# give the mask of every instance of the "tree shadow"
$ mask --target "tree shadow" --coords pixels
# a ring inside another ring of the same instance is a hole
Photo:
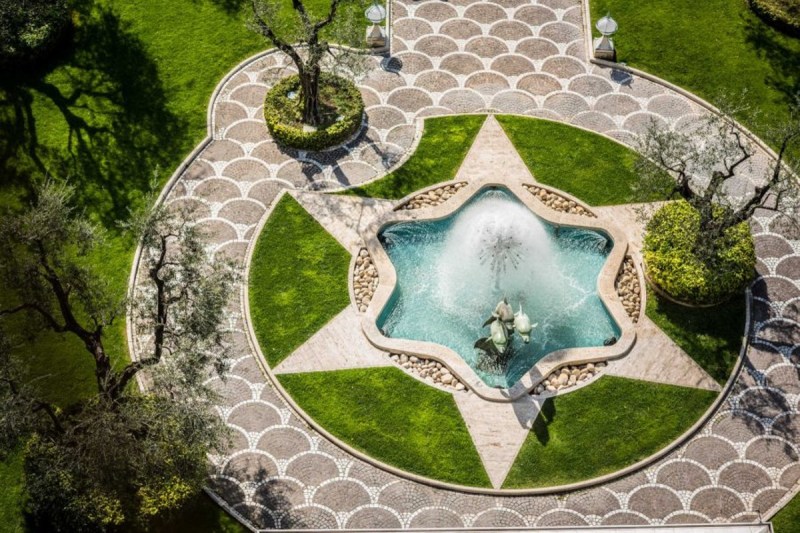
[[[800,51],[787,46],[787,42],[793,42],[791,38],[782,34],[776,30],[763,23],[754,24],[746,20],[744,25],[746,33],[746,42],[756,50],[760,58],[768,62],[772,66],[773,74],[766,77],[765,82],[783,94],[783,101],[787,104],[793,103],[795,98],[800,92]]]
[[[541,410],[534,422],[531,431],[532,431],[541,445],[546,446],[550,439],[548,426],[554,421],[556,414],[556,407],[552,398],[547,398],[542,405]]]
[[[46,176],[69,179],[77,188],[79,203],[97,216],[105,226],[113,226],[117,220],[127,217],[129,206],[137,201],[149,187],[155,169],[171,165],[180,154],[186,135],[186,125],[168,108],[167,97],[155,62],[138,36],[110,9],[82,5],[77,16],[82,22],[75,30],[73,41],[39,67],[0,77],[0,158],[1,186],[17,189],[19,193],[31,195],[33,180]]]

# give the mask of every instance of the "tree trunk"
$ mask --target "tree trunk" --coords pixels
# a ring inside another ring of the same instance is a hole
[[[321,70],[319,66],[315,65],[300,73],[301,89],[301,96],[303,103],[303,123],[316,127],[320,126],[321,122],[321,118],[319,106],[319,85]]]

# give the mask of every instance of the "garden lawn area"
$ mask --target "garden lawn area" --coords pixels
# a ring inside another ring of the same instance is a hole
[[[458,409],[451,394],[423,384],[395,367],[300,374],[284,374],[277,376],[280,382],[304,410],[331,433],[356,448],[379,460],[410,472],[444,481],[471,486],[490,487],[490,482]]]
[[[33,183],[46,177],[69,180],[78,188],[78,204],[90,218],[109,231],[105,249],[96,262],[120,297],[125,293],[136,241],[119,230],[117,222],[127,217],[129,208],[140,206],[151,188],[157,191],[183,159],[206,135],[206,110],[214,87],[235,64],[268,47],[265,40],[245,27],[249,3],[237,0],[97,0],[93,2],[74,2],[75,35],[72,46],[64,46],[52,61],[34,72],[3,74],[0,80],[0,208],[19,207],[29,202]],[[67,335],[41,334],[33,343],[25,345],[29,376],[42,377],[38,382],[46,398],[64,407],[95,392],[93,364],[82,345]],[[12,458],[0,465],[3,492],[0,531],[17,531],[24,523],[16,495],[21,489],[21,460]],[[118,365],[129,361],[123,319],[107,330],[106,346]],[[193,515],[202,507],[224,522],[228,515],[203,496]],[[305,0],[310,10],[318,15],[326,10],[330,0]],[[25,319],[9,322],[9,330],[25,331]],[[291,2],[283,0],[281,15],[286,17]]]
[[[351,255],[295,200],[286,193],[276,205],[258,239],[250,267],[249,296],[252,324],[266,360],[274,367],[348,305],[349,299],[347,276]]]
[[[415,191],[428,186],[453,179],[467,154],[486,117],[482,115],[460,115],[425,119],[423,135],[416,150],[403,165],[383,178],[367,185],[349,189],[343,194],[392,199],[400,199]]]
[[[712,308],[693,309],[675,304],[660,296],[650,287],[647,294],[646,315],[720,384],[724,385],[733,369],[741,349],[744,332],[746,311],[744,294],[739,295],[724,303]]]
[[[618,51],[618,60],[667,80],[693,92],[713,103],[718,103],[725,92],[736,96],[745,90],[754,109],[738,117],[757,134],[766,135],[769,126],[784,120],[788,115],[786,105],[800,89],[800,39],[782,34],[765,23],[750,10],[747,0],[649,0],[591,0],[592,23],[609,11],[621,27],[614,38]],[[775,141],[765,136],[764,141]]]
[[[522,158],[537,181],[558,188],[590,204],[595,206],[664,200],[668,190],[662,195],[646,196],[634,189],[638,178],[633,168],[638,156],[635,152],[608,138],[585,130],[546,120],[507,115],[496,117]]]
[[[716,392],[659,384],[604,375],[589,387],[546,401],[505,482],[504,488],[540,487],[571,483],[593,478],[619,470],[651,455],[672,442],[693,425],[711,404],[716,396]]]
[[[775,533],[800,533],[800,496],[796,495],[771,519]]]

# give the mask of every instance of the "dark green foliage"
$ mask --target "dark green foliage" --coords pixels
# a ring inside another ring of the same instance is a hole
[[[714,392],[608,376],[604,376],[590,386],[546,401],[505,482],[504,488],[540,487],[571,483],[597,477],[621,469],[649,456],[666,446],[691,427],[708,408],[716,396]]]
[[[769,24],[791,35],[800,36],[800,0],[748,0],[751,8],[756,13]]]
[[[651,281],[672,297],[680,301],[696,304],[716,304],[741,291],[753,279],[756,259],[754,245],[747,222],[742,222],[724,231],[711,250],[700,241],[700,214],[685,201],[681,200],[666,205],[657,211],[648,224],[644,242],[643,256],[647,273]]]
[[[567,192],[592,205],[608,205],[659,200],[664,199],[669,189],[665,188],[644,192],[637,190],[635,185],[638,178],[634,168],[637,158],[635,152],[603,136],[563,124],[550,121],[523,117],[500,115],[498,120],[534,176],[539,181]]]
[[[364,186],[350,189],[344,193],[365,197],[372,197],[392,199],[399,199],[419,189],[441,182],[452,180],[455,176],[485,119],[484,115],[460,115],[425,119],[423,136],[416,150],[402,166],[382,179]]]
[[[300,97],[300,78],[295,75],[284,78],[269,91],[265,99],[264,114],[269,131],[277,143],[289,147],[304,150],[317,151],[343,144],[361,128],[364,111],[363,99],[357,87],[349,80],[329,74],[323,73],[320,78],[320,112],[322,123],[316,131],[303,131],[303,117],[302,101]],[[287,97],[291,93],[295,98]]]
[[[0,0],[0,68],[13,66],[20,67],[25,66],[42,58],[56,46],[70,24],[69,12],[66,0]]]
[[[280,382],[304,410],[332,434],[376,459],[414,473],[444,481],[472,486],[489,486],[489,480],[452,395],[428,386],[406,375],[396,367],[301,374],[284,374],[279,376]]]
[[[726,302],[712,308],[693,309],[673,303],[651,290],[647,292],[646,315],[720,384],[725,384],[737,360],[742,344],[745,325],[745,297],[743,293],[732,298]]]
[[[290,195],[285,195],[275,207],[256,244],[249,273],[249,295],[252,323],[264,355],[270,365],[275,366],[349,304],[347,277],[351,255],[309,214]]]

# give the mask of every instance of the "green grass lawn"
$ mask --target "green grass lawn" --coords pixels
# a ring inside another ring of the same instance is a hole
[[[498,120],[537,181],[555,187],[575,196],[591,205],[607,205],[660,200],[666,195],[644,196],[635,189],[637,178],[633,168],[637,157],[635,152],[603,136],[563,124],[545,120],[506,115],[500,115]]]
[[[713,103],[718,102],[724,93],[740,94],[745,89],[753,109],[739,118],[758,134],[764,135],[770,125],[784,120],[787,116],[786,105],[800,90],[800,39],[787,36],[772,28],[751,12],[745,0],[647,0],[591,0],[592,23],[608,12],[620,23],[620,30],[614,38],[618,49],[618,60],[663,78],[695,93]],[[764,138],[768,143],[774,139]]]
[[[790,500],[788,504],[775,515],[772,519],[773,528],[775,533],[800,533],[800,496],[796,496]]]
[[[312,216],[289,195],[285,195],[276,206],[258,239],[250,268],[249,297],[252,323],[264,355],[271,366],[275,366],[349,304],[348,284],[347,280],[350,255]]]
[[[34,72],[0,75],[0,207],[18,207],[28,203],[34,183],[46,176],[69,180],[78,187],[80,205],[93,220],[110,231],[107,246],[97,262],[120,295],[124,295],[136,241],[118,230],[117,221],[126,217],[129,207],[140,205],[152,182],[158,190],[187,154],[206,136],[206,111],[212,91],[221,78],[240,61],[268,47],[265,40],[245,27],[249,3],[239,0],[97,0],[93,3],[76,2],[74,44],[63,47],[50,63]],[[68,336],[45,334],[23,348],[29,361],[28,375],[38,377],[44,396],[63,407],[94,392],[93,364],[81,345]],[[24,521],[14,496],[21,488],[20,460],[10,460],[0,465],[3,493],[0,531],[16,531]],[[123,319],[107,331],[106,346],[119,365],[128,361]],[[205,497],[198,503],[223,521],[228,517]],[[330,0],[306,0],[313,13],[323,13]],[[23,329],[24,320],[10,323],[8,328]],[[281,14],[286,18],[290,2],[284,1]]]
[[[346,190],[344,194],[392,199],[399,199],[419,189],[441,182],[453,180],[486,117],[481,115],[461,115],[425,119],[423,135],[415,152],[401,167],[379,180],[364,186]]]
[[[487,487],[491,485],[452,395],[423,384],[396,368],[377,368],[301,374],[284,374],[279,376],[280,382],[304,410],[330,432],[339,438],[375,458],[408,471],[441,480],[465,485]]]
[[[737,360],[743,339],[746,312],[744,295],[740,295],[720,305],[710,309],[692,309],[669,302],[650,289],[647,294],[646,315],[720,384],[725,384]]]
[[[711,404],[717,394],[713,392],[608,376],[604,376],[592,385],[546,402],[521,450],[504,484],[505,488],[535,487],[570,483],[592,478],[613,472],[647,457],[672,442],[691,426]]]

